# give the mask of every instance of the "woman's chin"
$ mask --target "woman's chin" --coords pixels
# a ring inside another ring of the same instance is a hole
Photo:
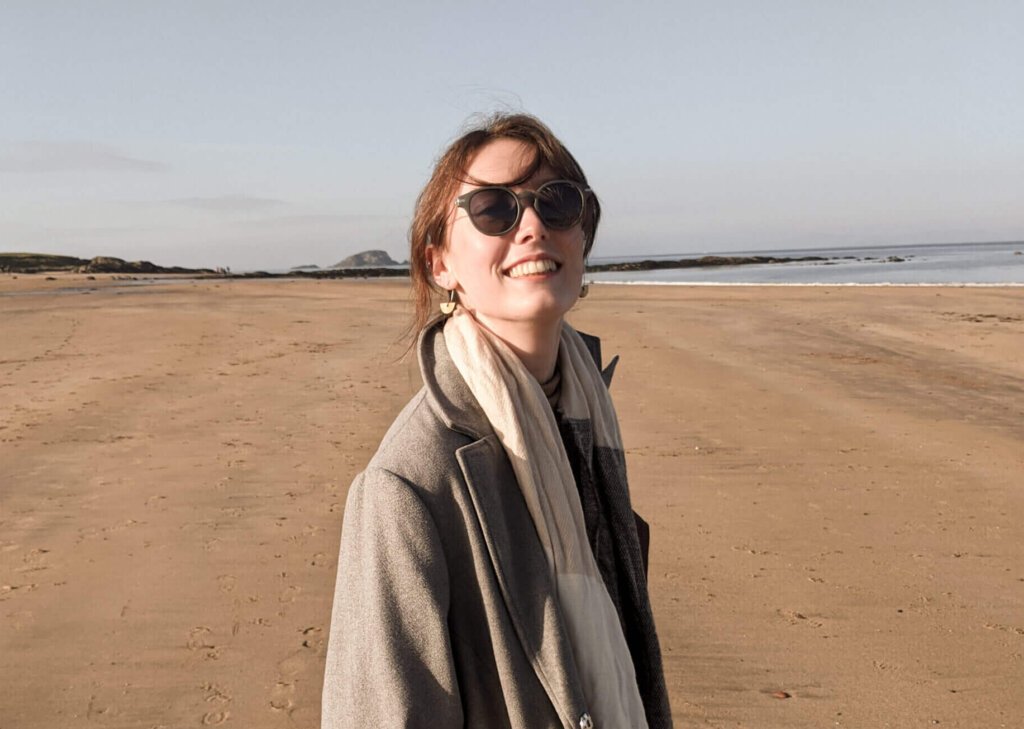
[[[576,303],[578,296],[560,288],[536,291],[529,295],[525,296],[518,302],[520,311],[520,319],[534,319],[546,321],[564,316]]]
[[[554,297],[548,298],[537,297],[535,300],[518,302],[517,306],[509,308],[503,311],[496,311],[492,309],[479,309],[472,312],[479,321],[496,333],[503,323],[514,324],[518,327],[533,324],[539,327],[545,327],[559,323],[564,316],[570,311],[575,303],[576,299],[569,300]]]

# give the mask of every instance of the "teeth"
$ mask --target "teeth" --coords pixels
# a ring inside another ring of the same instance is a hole
[[[509,277],[514,278],[524,276],[533,275],[550,271],[554,271],[558,269],[558,265],[554,260],[547,259],[536,261],[531,261],[516,265],[508,273]]]

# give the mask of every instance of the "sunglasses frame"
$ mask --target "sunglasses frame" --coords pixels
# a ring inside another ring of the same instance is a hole
[[[485,235],[496,237],[505,235],[517,228],[521,221],[524,210],[527,204],[534,209],[544,225],[553,230],[568,230],[582,221],[585,216],[588,196],[592,193],[592,189],[572,180],[557,179],[543,183],[535,190],[526,190],[522,192],[518,192],[506,186],[492,185],[474,189],[456,198],[454,207],[466,210],[467,217],[473,225],[476,230]],[[497,190],[509,193],[516,200],[517,208],[516,217],[509,227],[499,232],[493,233],[482,230],[477,224],[470,210],[470,203],[473,197],[482,192],[492,190]],[[581,197],[581,206],[579,216],[570,224],[564,227],[558,227],[552,226],[545,220],[537,206],[538,195],[546,187],[555,184],[568,184],[575,188]]]

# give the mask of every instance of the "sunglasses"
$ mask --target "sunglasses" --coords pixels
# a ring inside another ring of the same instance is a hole
[[[571,228],[582,220],[585,211],[587,195],[592,191],[571,180],[554,180],[543,184],[534,191],[516,192],[507,187],[493,186],[477,188],[456,198],[456,207],[465,209],[471,222],[478,231],[489,236],[502,236],[515,229],[521,219],[525,205],[531,205],[545,226],[554,230],[565,230]]]

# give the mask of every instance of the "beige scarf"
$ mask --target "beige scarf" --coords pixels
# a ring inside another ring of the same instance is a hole
[[[603,581],[588,542],[577,487],[553,413],[540,386],[511,349],[460,307],[445,326],[444,337],[454,364],[477,399],[507,453],[543,547],[589,709],[596,726],[617,729],[647,728],[647,724],[630,653],[614,606]],[[601,376],[581,337],[567,324],[563,324],[558,354],[561,385],[560,407],[569,418],[589,418],[593,423],[595,444],[623,450],[616,414]]]

